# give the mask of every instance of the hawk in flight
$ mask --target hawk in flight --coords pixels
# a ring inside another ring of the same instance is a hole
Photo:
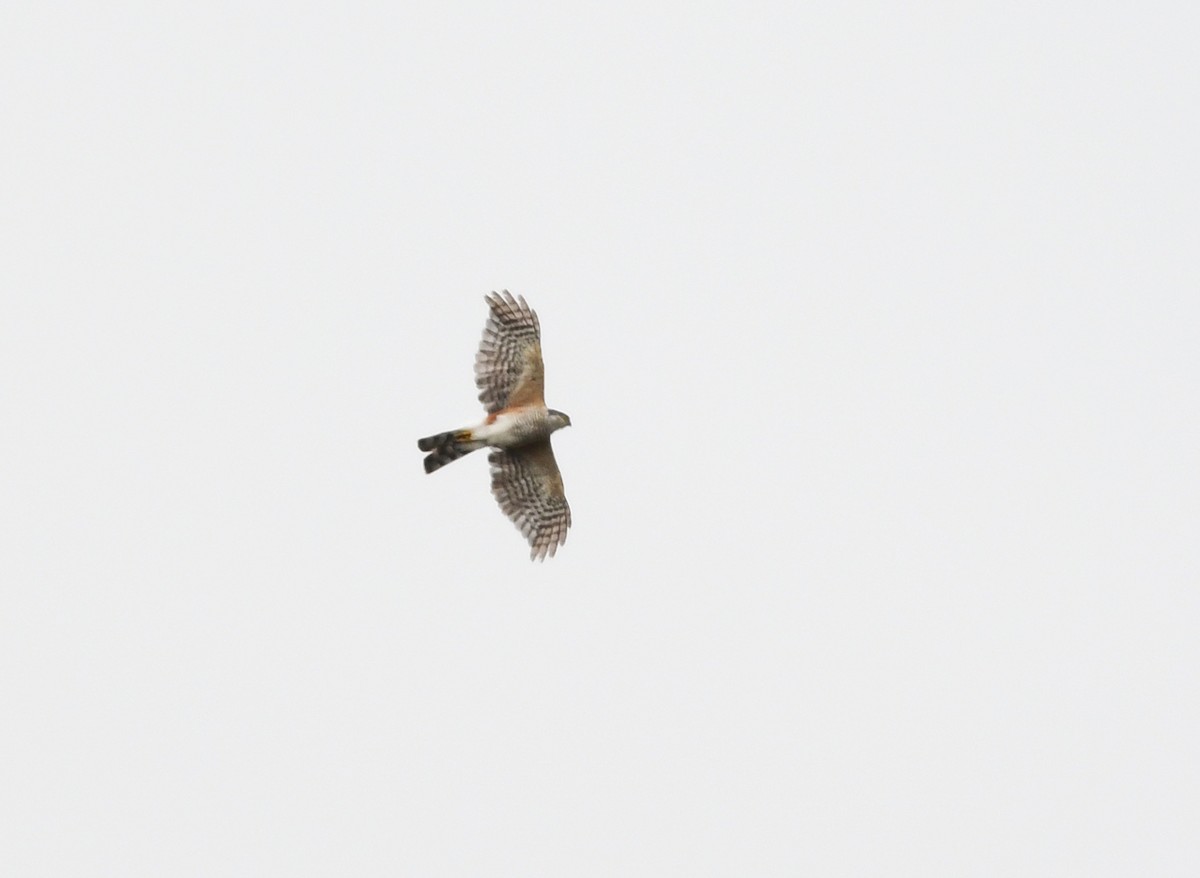
[[[536,313],[520,298],[505,291],[485,296],[490,312],[475,363],[476,383],[488,416],[477,426],[432,435],[417,441],[420,451],[429,452],[424,459],[425,472],[430,474],[448,463],[487,445],[496,448],[489,455],[493,493],[503,511],[514,523],[531,544],[531,559],[543,560],[565,542],[572,518],[550,441],[552,432],[572,424],[567,414],[547,408],[543,397],[544,372],[540,343],[540,327]]]

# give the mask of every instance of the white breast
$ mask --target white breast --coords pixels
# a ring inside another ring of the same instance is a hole
[[[473,430],[474,437],[499,448],[511,448],[544,438],[549,435],[545,409],[523,409],[518,411],[500,414],[491,424],[484,423]]]

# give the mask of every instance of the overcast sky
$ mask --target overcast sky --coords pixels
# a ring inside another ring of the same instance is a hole
[[[1200,16],[1192,3],[792,4],[329,4],[11,3],[0,32],[0,420],[0,683],[0,873],[16,876],[955,876],[1198,875],[1200,608],[1199,180]],[[541,316],[549,403],[575,422],[554,440],[575,522],[565,547],[540,565],[490,495],[483,453],[426,477],[415,439],[479,419],[472,369],[490,289],[522,293]]]

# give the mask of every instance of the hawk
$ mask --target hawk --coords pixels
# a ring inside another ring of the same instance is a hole
[[[432,435],[418,440],[418,449],[429,454],[423,460],[428,474],[463,456],[488,445],[496,449],[489,454],[492,492],[503,510],[531,544],[531,560],[543,560],[565,542],[572,519],[561,476],[549,440],[552,432],[572,424],[568,415],[546,407],[543,396],[544,374],[538,317],[521,296],[514,298],[507,290],[485,296],[490,312],[475,363],[475,378],[488,416],[477,426]]]

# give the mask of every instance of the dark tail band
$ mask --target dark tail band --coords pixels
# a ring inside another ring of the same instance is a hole
[[[441,433],[418,440],[418,448],[422,451],[431,452],[424,459],[425,473],[431,473],[451,462],[479,448],[484,447],[485,443],[471,440],[471,432],[466,430]]]

